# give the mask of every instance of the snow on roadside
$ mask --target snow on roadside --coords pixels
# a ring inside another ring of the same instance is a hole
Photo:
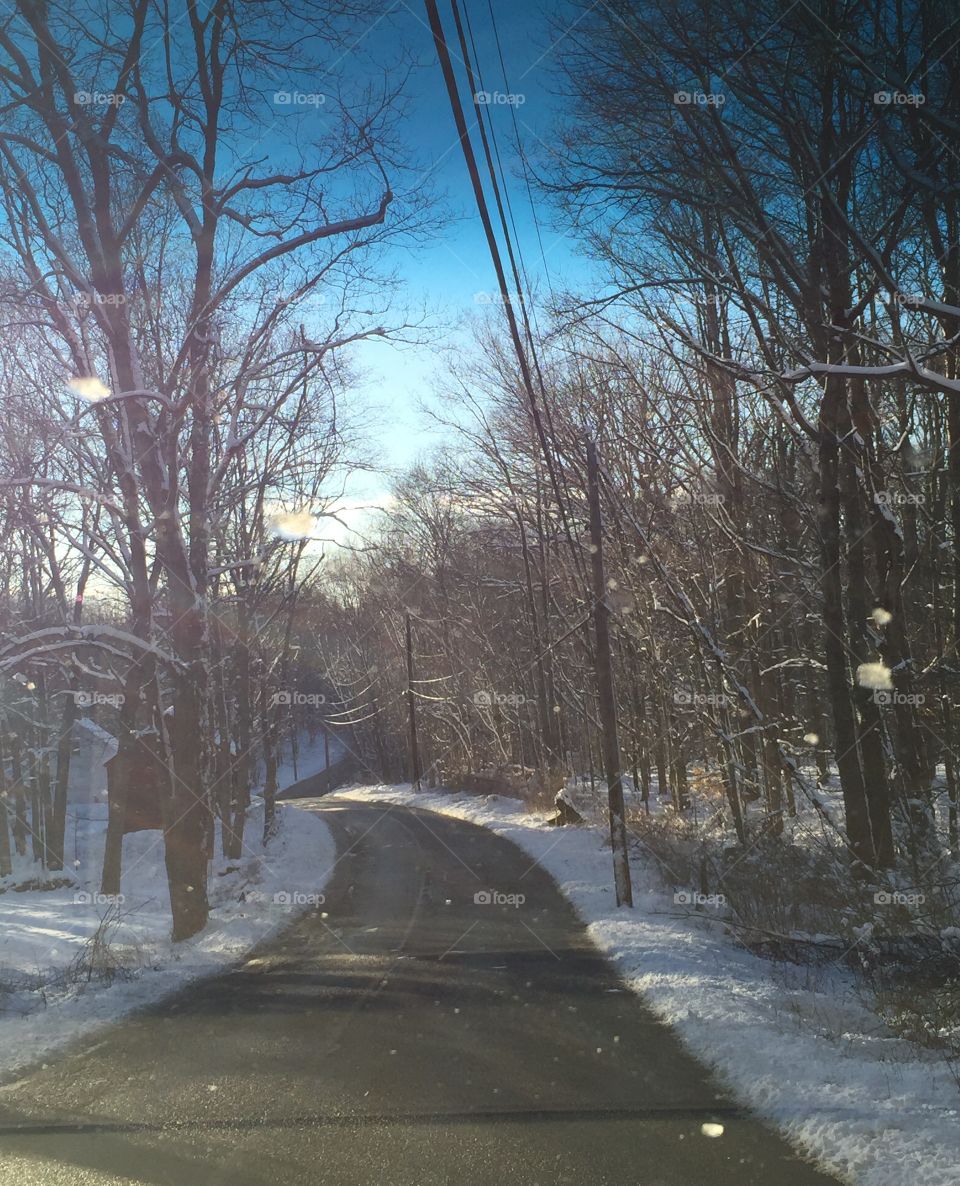
[[[259,842],[263,824],[263,803],[255,801],[249,816],[243,858],[230,866],[221,858],[216,859],[210,885],[211,913],[207,928],[195,938],[175,945],[169,939],[170,917],[161,841],[157,832],[138,832],[124,838],[122,902],[98,902],[97,890],[105,828],[105,807],[91,805],[85,821],[73,884],[54,890],[8,891],[0,895],[0,1075],[5,1076],[126,1013],[156,1001],[199,978],[221,971],[318,900],[336,861],[335,845],[327,825],[318,817],[288,804],[278,805],[279,832],[264,850]],[[106,916],[115,920],[107,931],[112,956],[122,962],[123,976],[108,983],[85,980],[69,972]]]
[[[703,1061],[713,1066],[737,1095],[825,1165],[864,1186],[955,1186],[960,1179],[960,1092],[945,1063],[891,1034],[857,997],[850,976],[800,967],[785,971],[737,947],[720,929],[685,915],[664,887],[651,863],[633,861],[635,910],[617,910],[613,896],[610,851],[601,828],[553,828],[515,799],[415,792],[403,787],[342,787],[338,796],[424,807],[483,825],[518,845],[550,873],[622,976]],[[517,887],[497,886],[508,893]]]

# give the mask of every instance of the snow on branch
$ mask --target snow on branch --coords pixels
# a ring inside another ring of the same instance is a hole
[[[932,389],[960,394],[960,381],[950,379],[940,373],[928,369],[909,358],[892,364],[872,366],[845,364],[834,364],[812,361],[799,368],[781,374],[779,378],[785,383],[794,384],[811,377],[834,375],[849,378],[910,378]]]
[[[11,640],[0,648],[0,670],[9,670],[25,663],[81,645],[91,646],[130,661],[131,653],[151,654],[164,663],[174,666],[182,666],[177,658],[157,645],[128,632],[105,624],[76,625],[68,623],[60,626],[45,628]]]
[[[98,502],[119,514],[123,513],[122,507],[94,489],[73,483],[34,476],[19,477],[0,479],[0,489],[16,488],[26,486],[36,486],[42,488],[73,493],[77,494],[80,498]]]

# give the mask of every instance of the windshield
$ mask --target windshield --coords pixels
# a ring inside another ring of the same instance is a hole
[[[11,0],[0,13],[0,1083],[0,1186],[487,1186],[943,1186],[960,1181],[960,746],[954,732],[960,622],[960,13],[946,0],[171,0]]]

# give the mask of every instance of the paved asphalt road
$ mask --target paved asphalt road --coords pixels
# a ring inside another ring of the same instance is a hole
[[[304,916],[238,967],[97,1036],[62,1059],[0,1088],[0,1186],[404,1186],[816,1186],[835,1181],[805,1164],[785,1142],[733,1104],[706,1072],[618,981],[548,877],[516,847],[480,828],[432,813],[343,801],[316,804],[337,834],[341,855],[322,910]],[[476,904],[473,895],[483,888],[526,895],[523,906]],[[723,1124],[721,1137],[703,1136],[703,1123]]]

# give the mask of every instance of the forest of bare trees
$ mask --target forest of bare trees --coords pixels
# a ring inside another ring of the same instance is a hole
[[[523,158],[539,217],[570,234],[606,277],[599,294],[546,286],[518,302],[523,341],[507,333],[499,305],[472,319],[472,348],[451,352],[427,415],[447,443],[395,478],[392,499],[359,548],[330,557],[315,544],[349,467],[364,463],[362,415],[352,407],[351,344],[405,331],[379,253],[418,240],[436,217],[401,151],[396,115],[404,69],[395,61],[375,87],[339,70],[340,52],[369,12],[364,3],[298,5],[293,35],[278,4],[263,10],[223,0],[170,26],[147,2],[133,4],[123,25],[58,4],[30,5],[0,28],[0,213],[4,415],[1,488],[5,818],[0,818],[0,874],[26,849],[51,870],[62,866],[70,728],[80,705],[107,701],[129,783],[146,762],[163,771],[162,823],[176,937],[204,927],[206,868],[217,818],[226,852],[239,856],[251,794],[264,770],[269,832],[284,688],[322,691],[325,718],[373,779],[461,787],[478,778],[516,780],[546,804],[567,782],[610,782],[609,712],[599,700],[587,456],[596,449],[619,752],[632,803],[666,805],[681,821],[703,808],[741,848],[788,841],[799,819],[815,819],[846,870],[867,881],[894,870],[936,882],[960,847],[958,743],[953,719],[960,634],[960,247],[959,22],[946,0],[732,6],[662,3],[587,6],[558,51],[559,112],[551,141]],[[280,169],[275,108],[292,89],[326,107],[326,138],[298,139],[294,120]],[[123,795],[112,805],[104,892],[119,885]],[[289,63],[308,45],[302,77]]]
[[[948,0],[7,0],[0,21],[0,1186],[52,1184],[536,1183],[942,1186],[960,1179],[960,265],[960,5]]]
[[[475,771],[541,770],[540,793],[570,778],[603,779],[591,622],[586,453],[591,440],[601,456],[607,570],[624,766],[644,804],[653,795],[688,814],[692,784],[716,788],[715,806],[742,847],[781,836],[809,812],[854,875],[897,869],[910,881],[937,884],[939,905],[953,898],[948,856],[959,848],[956,706],[960,611],[960,387],[956,368],[960,314],[956,119],[960,84],[956,12],[938,0],[887,3],[720,6],[703,0],[679,23],[672,3],[592,7],[564,42],[559,80],[571,113],[530,164],[545,208],[603,265],[610,285],[601,296],[551,290],[527,339],[548,430],[548,456],[538,446],[528,389],[497,316],[477,328],[473,355],[450,364],[438,412],[454,443],[401,478],[374,553],[343,565],[327,591],[331,674],[350,694],[366,759],[384,779],[409,778],[404,615],[412,620],[420,763],[430,784],[456,785]],[[548,464],[560,475],[559,503]]]
[[[6,0],[0,22],[0,1186],[435,1184],[730,1186],[946,1186],[960,1180],[960,14],[958,0]]]
[[[324,537],[323,517],[348,469],[361,459],[356,412],[342,406],[351,381],[346,346],[398,328],[389,308],[390,276],[376,273],[378,252],[422,226],[415,189],[396,201],[391,187],[403,171],[393,119],[401,77],[384,73],[382,85],[358,84],[341,62],[371,10],[365,3],[297,4],[294,24],[282,4],[261,8],[225,0],[204,11],[189,3],[175,22],[146,1],[132,4],[122,20],[108,7],[26,3],[0,25],[0,201],[3,415],[2,498],[4,636],[0,664],[11,681],[4,722],[14,784],[6,793],[15,847],[55,869],[61,865],[71,723],[80,704],[104,700],[115,710],[122,792],[112,807],[103,892],[117,891],[124,791],[154,762],[164,771],[160,805],[175,938],[189,937],[207,921],[206,874],[214,814],[223,822],[224,846],[238,856],[256,759],[270,767],[277,690],[289,681],[291,627],[298,596],[319,562],[305,553],[308,537]],[[324,104],[326,133],[303,138],[296,119],[277,124],[291,93]],[[0,818],[0,873],[9,872],[9,821]]]

